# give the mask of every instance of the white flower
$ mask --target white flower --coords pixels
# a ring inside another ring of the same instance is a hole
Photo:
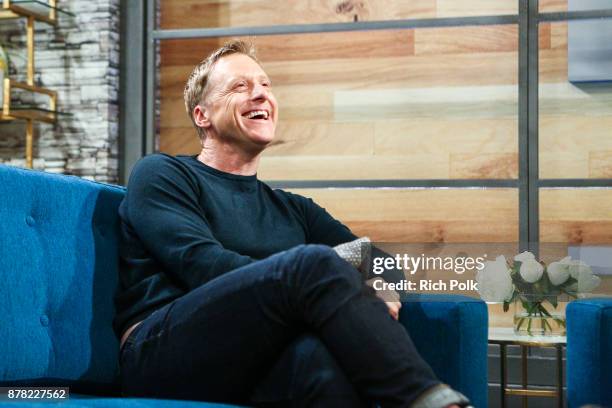
[[[501,302],[510,300],[514,290],[511,277],[504,256],[498,256],[495,261],[486,261],[484,268],[477,273],[476,279],[478,283],[479,292],[482,299],[488,302]]]
[[[569,272],[572,277],[577,280],[577,283],[573,284],[570,289],[578,293],[588,293],[595,289],[600,284],[601,280],[597,275],[593,275],[592,271],[589,265],[579,260],[573,260],[569,267]]]
[[[590,274],[584,273],[586,274],[580,274],[578,278],[577,289],[577,293],[589,293],[599,286],[601,280],[597,275]]]
[[[523,262],[527,261],[528,260],[535,260],[535,255],[528,251],[526,251],[519,254],[514,257],[514,261]]]
[[[557,286],[562,284],[566,282],[570,275],[569,269],[571,264],[572,264],[571,257],[568,256],[559,261],[553,262],[548,265],[547,270],[547,274],[550,281],[553,285]]]
[[[592,274],[592,271],[589,265],[584,262],[580,260],[575,260],[570,263],[569,271],[572,278],[577,279],[578,279],[579,275],[583,273],[588,273]]]
[[[521,263],[519,272],[524,281],[529,283],[533,283],[539,280],[543,273],[544,268],[537,260],[533,259],[527,259]]]

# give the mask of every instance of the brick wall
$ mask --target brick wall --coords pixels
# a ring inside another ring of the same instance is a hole
[[[58,109],[73,116],[61,117],[56,126],[35,123],[34,168],[50,172],[72,174],[104,182],[117,183],[118,149],[119,34],[119,0],[58,0],[58,6],[75,14],[73,18],[62,16],[56,28],[41,22],[36,22],[35,57],[35,84],[58,90]],[[25,19],[0,21],[0,41],[11,57],[11,77],[25,81],[26,69],[26,50]],[[25,124],[18,122],[0,123],[0,163],[23,167],[25,163]],[[19,98],[25,100],[31,97],[25,94]]]

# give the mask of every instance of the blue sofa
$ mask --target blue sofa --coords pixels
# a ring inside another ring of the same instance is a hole
[[[567,351],[566,355],[567,367],[567,399],[569,408],[577,408],[588,404],[592,404],[604,407],[612,407],[612,298],[593,298],[576,300],[568,304],[566,312],[567,322]]]
[[[124,188],[83,180],[79,178],[0,166],[0,386],[62,385],[70,387],[70,401],[60,403],[62,407],[82,406],[93,407],[156,407],[218,407],[223,405],[210,403],[122,398],[118,385],[118,343],[111,326],[114,312],[113,297],[117,283],[118,256],[117,251],[117,208],[124,194]],[[410,332],[418,349],[443,381],[466,394],[477,407],[487,407],[487,309],[483,302],[459,296],[416,296],[407,301],[401,311],[400,321]],[[0,402],[0,406],[26,407],[31,404]]]

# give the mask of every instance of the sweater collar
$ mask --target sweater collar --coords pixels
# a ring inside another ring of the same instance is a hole
[[[222,178],[243,182],[253,182],[257,181],[257,174],[253,175],[239,175],[222,171],[214,168],[203,163],[197,159],[197,155],[192,155],[194,156],[190,156],[197,164],[201,168],[208,173]]]

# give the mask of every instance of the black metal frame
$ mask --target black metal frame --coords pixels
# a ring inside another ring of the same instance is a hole
[[[122,55],[122,117],[120,129],[122,154],[120,166],[121,181],[125,183],[131,168],[138,158],[155,150],[157,66],[156,45],[161,40],[214,37],[314,33],[372,30],[518,24],[519,30],[519,174],[518,179],[440,180],[321,180],[277,181],[269,183],[275,187],[296,188],[502,188],[519,188],[519,240],[524,248],[536,250],[539,239],[539,189],[553,187],[612,187],[612,179],[539,179],[538,112],[538,28],[539,22],[552,22],[599,18],[612,18],[612,9],[602,10],[544,13],[539,13],[538,0],[518,0],[519,10],[518,15],[510,15],[362,22],[288,25],[251,27],[207,28],[164,30],[155,28],[157,0],[135,0],[128,2],[122,2],[123,30],[121,50],[126,50]]]

